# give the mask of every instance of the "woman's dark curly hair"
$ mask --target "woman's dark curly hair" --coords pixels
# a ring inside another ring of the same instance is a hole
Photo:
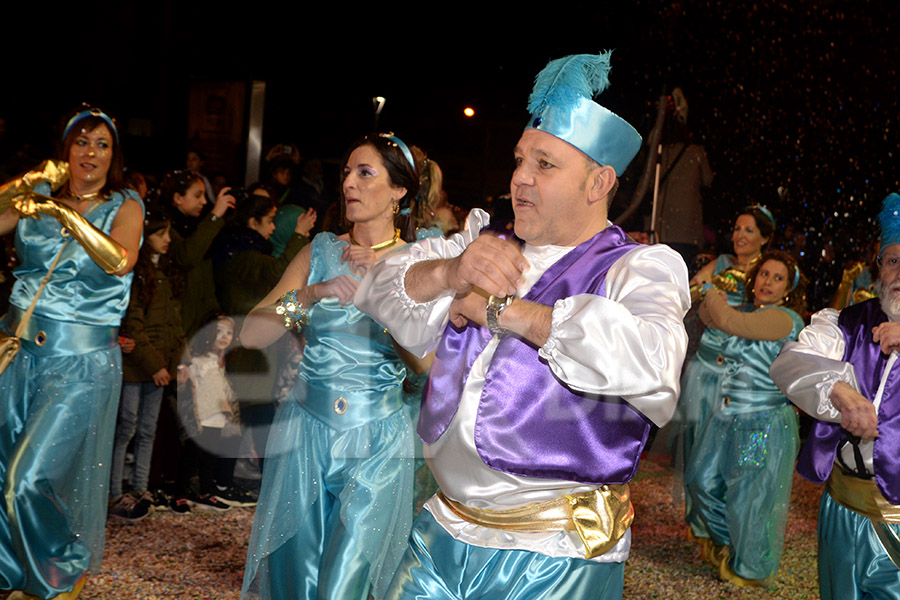
[[[806,308],[806,287],[808,280],[803,274],[793,256],[780,250],[771,250],[762,254],[758,261],[756,261],[749,271],[747,276],[746,295],[748,302],[755,303],[754,285],[757,275],[761,267],[769,260],[775,260],[785,265],[788,273],[788,291],[783,300],[782,306],[792,309],[799,314],[803,315]]]

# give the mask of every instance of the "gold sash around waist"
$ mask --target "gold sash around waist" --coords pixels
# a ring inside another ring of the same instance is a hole
[[[836,502],[842,506],[874,521],[879,521],[891,523],[900,523],[900,505],[894,505],[889,503],[880,492],[874,479],[863,479],[849,475],[836,465],[826,483],[826,490]]]
[[[602,486],[589,492],[570,495],[544,502],[533,503],[514,509],[501,511],[469,507],[450,499],[439,491],[438,496],[451,511],[464,520],[483,527],[517,532],[576,531],[585,546],[586,558],[590,559],[606,553],[615,546],[630,526],[634,518],[634,511],[630,498],[630,490],[628,484],[613,484]]]

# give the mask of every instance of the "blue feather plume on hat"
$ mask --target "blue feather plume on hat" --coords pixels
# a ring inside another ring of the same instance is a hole
[[[900,196],[896,193],[891,193],[883,200],[882,209],[878,215],[878,219],[881,230],[881,247],[880,254],[888,246],[900,243]]]
[[[549,62],[541,72],[537,75],[532,93],[529,98],[527,109],[533,115],[539,113],[548,105],[567,110],[573,109],[582,98],[591,99],[609,86],[610,59],[612,50],[597,55],[589,54],[572,55]]]

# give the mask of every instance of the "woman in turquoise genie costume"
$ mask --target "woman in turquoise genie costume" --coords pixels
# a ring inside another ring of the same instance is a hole
[[[417,372],[428,368],[401,351],[382,327],[360,312],[351,304],[362,275],[379,257],[416,238],[410,210],[420,184],[412,154],[399,138],[383,134],[363,139],[351,149],[344,168],[342,213],[352,226],[347,234],[320,233],[292,262],[278,284],[247,317],[240,337],[244,346],[261,347],[272,343],[289,327],[301,328],[306,341],[298,382],[278,411],[270,434],[264,476],[250,542],[243,588],[243,598],[365,600],[368,594],[381,598],[405,549],[411,524],[413,430],[401,397],[406,359]]]
[[[708,327],[703,331],[696,354],[687,362],[681,381],[682,388],[672,433],[676,464],[681,474],[690,462],[694,445],[708,419],[717,397],[717,389],[724,370],[722,349],[728,335],[718,329]],[[768,210],[761,206],[748,206],[738,215],[733,228],[732,239],[735,255],[723,254],[700,270],[691,280],[692,303],[696,304],[701,296],[701,289],[715,286],[725,290],[728,305],[737,306],[744,302],[746,273],[759,257],[761,252],[771,241],[775,226],[774,219]],[[685,512],[690,534],[697,537],[708,537],[708,533],[694,513],[689,495],[685,495]]]
[[[111,451],[122,378],[121,356],[117,341],[118,327],[128,305],[132,268],[138,258],[143,222],[141,201],[133,191],[124,189],[123,161],[114,120],[97,108],[79,111],[67,124],[58,156],[69,164],[52,162],[0,188],[1,234],[16,230],[16,250],[21,263],[14,273],[16,280],[2,328],[6,334],[15,335],[21,322],[28,321],[21,334],[21,349],[0,377],[0,481],[4,489],[0,514],[0,588],[15,590],[10,599],[77,598],[88,571],[99,567],[103,551]],[[36,294],[40,294],[30,320],[25,316]],[[53,268],[41,292],[41,283]]]
[[[777,571],[783,544],[794,464],[799,448],[798,422],[796,412],[769,376],[769,368],[786,341],[796,339],[804,325],[799,313],[803,311],[805,282],[793,257],[780,251],[764,253],[748,275],[748,282],[754,283],[747,293],[748,303],[737,309],[730,307],[723,291],[707,292],[700,310],[702,320],[728,334],[722,348],[724,373],[718,389],[715,407],[698,439],[685,474],[685,485],[698,520],[709,535],[697,536],[704,557],[716,567],[721,578],[740,586],[771,585]]]

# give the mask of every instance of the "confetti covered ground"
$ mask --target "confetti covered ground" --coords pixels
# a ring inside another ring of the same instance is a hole
[[[673,471],[666,456],[652,454],[642,464],[640,472],[632,487],[637,516],[633,528],[633,549],[626,566],[624,599],[742,598],[765,599],[818,599],[816,576],[816,513],[821,489],[795,475],[785,548],[781,566],[773,588],[766,591],[757,589],[741,590],[717,580],[712,568],[702,561],[695,546],[686,539],[681,509],[672,502]],[[81,596],[85,600],[116,599],[139,600],[238,600],[253,509],[233,509],[225,513],[195,513],[184,516],[162,511],[136,524],[108,523],[106,554],[102,569],[93,575]]]

